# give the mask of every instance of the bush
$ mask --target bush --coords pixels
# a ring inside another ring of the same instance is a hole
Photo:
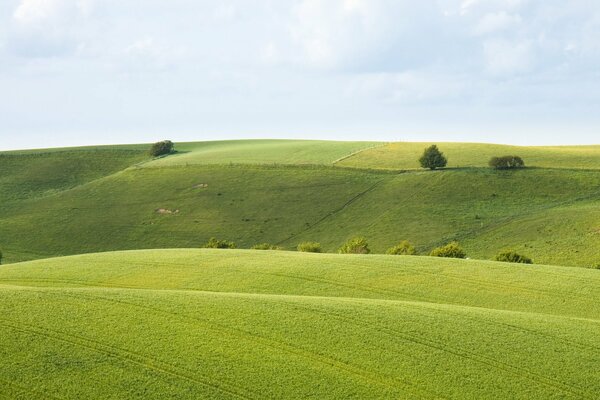
[[[428,168],[432,170],[439,168],[444,168],[447,164],[447,159],[444,155],[438,148],[436,145],[433,145],[425,149],[423,155],[419,158],[420,165],[424,168]]]
[[[156,157],[163,155],[170,154],[174,151],[174,144],[169,140],[164,140],[166,141],[157,142],[153,144],[149,152],[151,156]]]
[[[457,258],[462,259],[466,258],[466,253],[463,249],[458,242],[452,242],[444,246],[440,247],[433,250],[430,255],[434,257]]]
[[[321,253],[322,251],[321,244],[316,242],[305,242],[298,244],[297,249],[300,252]]]
[[[488,164],[492,168],[500,170],[511,169],[524,168],[525,164],[522,158],[517,156],[504,156],[502,157],[495,157],[491,158]]]
[[[237,245],[233,242],[225,240],[217,240],[216,238],[212,237],[207,243],[202,246],[204,248],[225,249],[235,249]]]
[[[397,245],[388,249],[387,252],[388,255],[414,255],[416,254],[416,250],[414,246],[409,242],[405,240],[404,240]]]
[[[352,239],[351,239],[344,244],[339,250],[339,254],[369,254],[370,252],[366,239],[362,237],[357,237]]]
[[[513,251],[505,251],[498,254],[495,258],[496,261],[513,263],[534,264],[531,258],[521,255]]]
[[[279,246],[274,245],[267,243],[263,243],[259,244],[253,245],[251,249],[256,250],[283,250],[283,248]]]

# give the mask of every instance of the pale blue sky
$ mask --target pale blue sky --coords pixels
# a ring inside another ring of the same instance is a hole
[[[395,140],[478,141],[521,144],[557,144],[600,143],[600,0],[582,0],[293,0],[0,0],[0,149],[110,143],[148,142],[168,138],[176,141],[263,137],[391,141]]]

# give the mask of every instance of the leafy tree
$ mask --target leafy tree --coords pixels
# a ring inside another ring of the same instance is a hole
[[[457,258],[462,259],[466,258],[466,253],[463,249],[458,242],[452,242],[444,246],[440,247],[433,250],[430,255],[434,257]]]
[[[368,243],[365,238],[361,237],[356,237],[348,241],[339,249],[339,253],[344,254],[369,254],[370,250],[368,246]]]
[[[169,140],[165,140],[163,141],[157,142],[153,144],[149,152],[151,156],[156,157],[163,155],[170,154],[174,151],[174,143]]]
[[[304,242],[299,244],[298,243],[297,249],[299,252],[303,252],[320,253],[322,252],[321,244],[316,242]]]
[[[257,244],[252,247],[253,250],[283,250],[283,248],[279,246],[274,245],[267,243],[260,243],[262,244]]]
[[[225,249],[235,249],[237,245],[233,242],[225,240],[217,240],[216,238],[212,237],[207,243],[202,246],[204,248]]]
[[[442,152],[438,149],[437,145],[433,145],[427,148],[426,148],[423,154],[419,159],[420,165],[424,168],[429,168],[430,170],[434,170],[440,168],[444,168],[447,164],[447,159]]]
[[[513,263],[534,264],[531,258],[519,254],[513,251],[505,251],[498,254],[495,259],[496,261]]]
[[[492,168],[500,170],[522,168],[526,166],[522,158],[518,156],[504,156],[502,157],[495,157],[491,158],[488,164]]]
[[[399,244],[388,249],[387,252],[388,255],[414,255],[416,254],[416,250],[414,246],[408,241],[404,240],[399,243]]]

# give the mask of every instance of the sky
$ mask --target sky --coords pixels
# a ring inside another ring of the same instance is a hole
[[[531,145],[600,143],[600,0],[214,0],[0,0],[0,150],[94,144],[154,142],[158,140],[191,141],[248,138],[287,138],[400,141],[472,141]]]

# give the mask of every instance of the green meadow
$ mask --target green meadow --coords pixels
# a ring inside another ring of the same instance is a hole
[[[118,252],[49,259],[5,266],[0,269],[1,323],[0,394],[8,398],[307,398],[352,398],[595,399],[600,389],[598,330],[600,326],[600,275],[594,270],[561,267],[509,265],[491,262],[410,257],[338,255],[239,250],[192,250],[183,249]]]
[[[502,146],[463,144],[464,154],[458,158],[458,144],[440,144],[451,164],[484,165],[489,154],[518,153],[530,167],[520,171],[495,171],[481,165],[436,171],[384,169],[403,165],[382,164],[391,159],[401,162],[406,155],[391,153],[407,144],[259,140],[177,144],[178,154],[151,160],[140,145],[0,153],[0,225],[0,241],[6,263],[90,252],[135,249],[198,247],[212,236],[233,241],[240,247],[249,248],[258,243],[269,242],[291,250],[303,241],[319,241],[326,252],[335,252],[349,237],[366,236],[374,253],[383,253],[402,239],[413,242],[420,254],[428,254],[433,248],[454,240],[461,242],[470,258],[493,259],[498,252],[509,249],[525,253],[537,263],[571,266],[592,267],[600,264],[600,174],[590,164],[595,148],[506,148]],[[547,152],[546,158],[533,158],[535,153]],[[544,167],[553,157],[556,161],[553,168]],[[415,153],[425,144],[413,144]]]
[[[530,147],[459,143],[438,143],[449,160],[448,168],[434,171],[420,169],[417,160],[428,143],[395,143],[280,140],[175,143],[176,153],[151,159],[146,144],[0,152],[0,329],[0,399],[293,399],[297,398],[486,399],[597,399],[600,392],[600,306],[600,146]],[[470,258],[465,260],[427,257],[433,248],[458,240]],[[486,165],[491,156],[522,156],[528,168],[508,171],[493,170]],[[366,237],[372,255],[341,255],[336,252],[349,238]],[[489,261],[505,249],[533,258],[534,266]],[[415,245],[417,256],[384,256],[385,251],[405,239]],[[237,250],[199,249],[212,237],[235,242]],[[319,242],[324,254],[295,252],[301,242]],[[262,242],[288,251],[247,250]]]

